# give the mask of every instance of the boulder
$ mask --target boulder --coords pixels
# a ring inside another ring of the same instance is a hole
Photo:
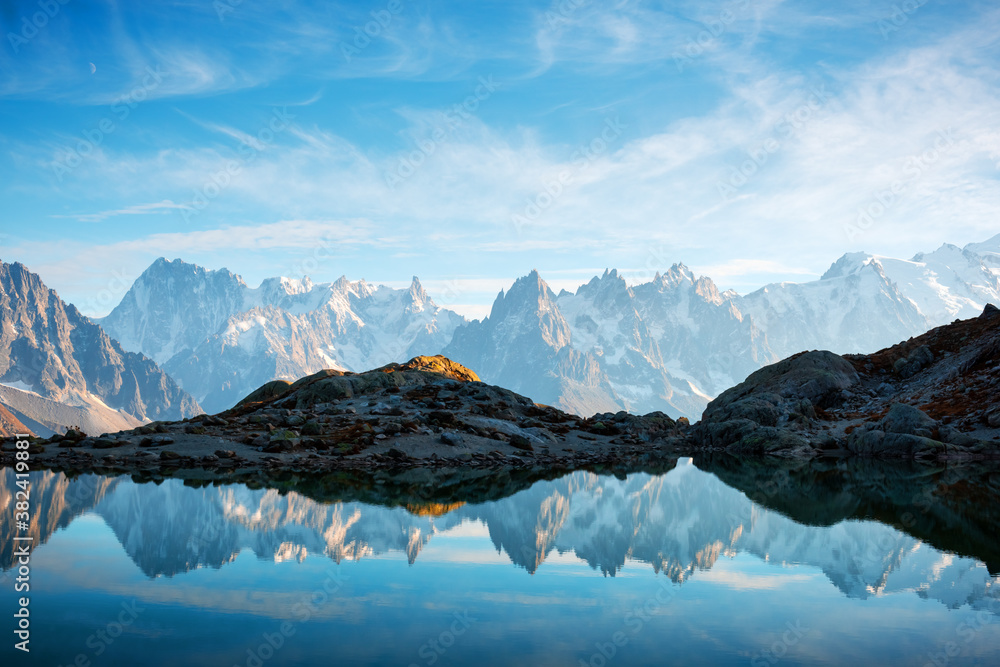
[[[888,433],[905,434],[923,437],[930,437],[938,426],[938,422],[916,407],[899,403],[893,403],[885,417],[881,421],[882,429]]]
[[[813,351],[799,354],[755,372],[742,383],[724,392],[709,404],[700,423],[696,426],[694,435],[701,445],[742,453],[758,453],[809,448],[809,441],[791,430],[791,422],[807,423],[817,415],[816,409],[838,405],[845,400],[845,392],[861,380],[853,365],[841,356],[825,351]]]
[[[507,444],[517,449],[524,451],[533,451],[533,447],[529,439],[523,435],[519,434],[513,434]]]
[[[894,362],[893,367],[894,372],[902,378],[906,379],[911,377],[928,365],[933,362],[934,356],[930,349],[926,344],[915,349],[908,357],[898,359]]]
[[[825,351],[812,351],[799,354],[756,371],[742,383],[724,392],[707,406],[702,420],[716,422],[736,418],[746,418],[766,425],[778,413],[795,411],[805,398],[814,406],[827,407],[842,400],[841,392],[859,383],[859,376],[853,365],[841,356]],[[764,403],[770,404],[772,408],[765,407]]]
[[[440,441],[444,444],[453,446],[457,446],[463,444],[464,438],[460,435],[455,433],[449,432],[443,432],[440,437]]]
[[[315,421],[306,421],[301,428],[301,434],[304,436],[314,436],[321,435],[322,431],[322,428],[319,422]]]

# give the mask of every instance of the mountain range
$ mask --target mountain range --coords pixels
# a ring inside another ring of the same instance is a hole
[[[126,351],[100,327],[81,314],[75,306],[66,304],[35,275],[20,263],[0,263],[0,405],[17,421],[41,437],[73,426],[97,433],[131,428],[146,421],[180,419],[202,412],[197,402],[152,361],[141,354]]]
[[[269,278],[256,288],[249,287],[240,277],[224,269],[211,271],[177,260],[158,259],[138,278],[115,309],[98,322],[127,349],[144,353],[159,364],[210,412],[223,411],[266,382],[276,379],[294,380],[325,368],[360,371],[417,356],[425,350],[441,350],[464,319],[456,313],[436,307],[415,277],[407,291],[341,278],[333,283],[315,284],[308,279]]]
[[[15,421],[43,436],[75,424],[90,433],[125,429],[147,420],[183,418],[202,411],[219,412],[273,379],[294,380],[326,368],[358,372],[421,355],[443,354],[476,371],[483,380],[582,416],[622,410],[640,414],[658,410],[695,421],[710,400],[763,366],[806,349],[824,349],[843,354],[878,350],[953,320],[977,315],[987,302],[1000,303],[1000,236],[959,248],[949,244],[906,260],[861,253],[844,254],[817,281],[774,283],[745,295],[719,290],[713,281],[678,263],[643,283],[630,285],[616,270],[608,270],[573,291],[554,293],[536,270],[499,293],[488,317],[474,322],[434,303],[415,276],[406,290],[341,278],[331,284],[274,277],[253,288],[227,269],[210,270],[179,260],[158,259],[140,275],[117,306],[104,319],[88,320],[20,264],[2,264],[0,271],[0,351],[0,399]]]
[[[327,367],[358,372],[418,355],[443,354],[477,372],[482,379],[579,415],[626,410],[636,414],[658,410],[696,420],[709,400],[763,366],[805,349],[826,349],[839,353],[872,352],[953,320],[977,315],[988,302],[1000,303],[1000,236],[961,248],[948,244],[905,260],[861,253],[844,254],[819,280],[802,283],[774,283],[741,297],[678,263],[644,283],[629,285],[617,271],[609,270],[573,291],[555,294],[536,270],[499,293],[488,317],[473,322],[435,304],[415,277],[407,290],[344,279],[329,284],[275,277],[254,288],[226,269],[212,271],[178,260],[159,259],[139,277],[117,307],[99,322],[126,349],[148,355],[211,412],[223,410],[270,379],[293,380]]]

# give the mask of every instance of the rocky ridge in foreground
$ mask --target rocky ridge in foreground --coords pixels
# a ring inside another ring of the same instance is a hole
[[[231,471],[278,470],[318,474],[343,470],[413,468],[526,468],[560,470],[591,466],[644,467],[678,456],[719,452],[746,457],[765,455],[796,458],[837,457],[940,460],[1000,459],[1000,310],[989,305],[979,317],[955,322],[873,354],[841,356],[825,351],[804,352],[759,370],[709,404],[701,422],[693,426],[658,412],[636,417],[623,411],[579,418],[503,388],[483,383],[474,372],[442,356],[422,357],[359,374],[328,369],[293,382],[275,381],[263,385],[233,408],[213,416],[202,415],[179,422],[158,422],[94,439],[75,431],[33,444],[32,461],[41,467],[83,470],[99,468],[128,471],[198,469]],[[13,463],[12,441],[6,442],[1,463]]]
[[[804,352],[757,371],[744,382],[723,393],[709,405],[697,426],[692,431],[692,445],[698,449],[724,449],[732,453],[801,456],[824,454],[892,458],[979,458],[1000,456],[1000,310],[989,304],[979,317],[954,322],[870,355],[839,355],[823,351]]]
[[[179,422],[158,422],[94,439],[77,432],[56,436],[33,448],[32,461],[50,467],[85,469],[100,466],[130,470],[161,468],[275,468],[319,472],[358,468],[457,467],[540,467],[571,468],[604,463],[648,463],[680,439],[686,420],[679,424],[660,412],[638,417],[622,412],[580,419],[502,388],[482,383],[472,371],[443,357],[417,357],[404,364],[392,364],[362,374],[326,370],[292,383],[277,380],[261,387],[231,409],[214,416],[199,416]]]

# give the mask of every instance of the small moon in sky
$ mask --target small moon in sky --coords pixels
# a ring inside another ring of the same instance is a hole
[[[96,69],[97,69],[95,64],[91,62],[90,64],[91,74],[96,73]]]

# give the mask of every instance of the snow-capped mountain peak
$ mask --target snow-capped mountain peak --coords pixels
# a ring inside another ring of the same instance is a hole
[[[326,367],[360,371],[423,354],[437,354],[465,318],[436,306],[415,277],[408,290],[397,290],[360,280],[352,282],[343,276],[333,283],[314,283],[311,279],[267,278],[257,288],[250,288],[240,277],[225,270],[209,271],[196,265],[160,259],[145,271],[103,323],[129,349],[146,353],[161,362],[180,384],[194,394],[208,411],[225,409],[264,383],[277,378],[293,380]]]

